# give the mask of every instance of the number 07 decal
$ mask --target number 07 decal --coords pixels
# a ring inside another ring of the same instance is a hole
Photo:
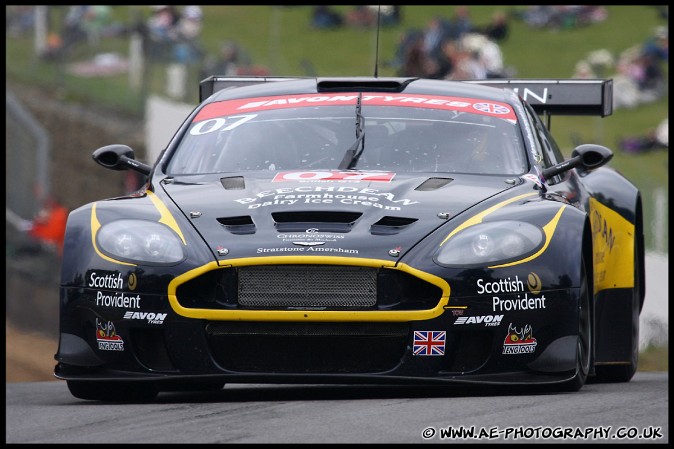
[[[228,131],[258,116],[256,114],[252,114],[248,115],[231,116],[226,118],[222,117],[214,118],[202,121],[196,124],[190,131],[190,135],[202,135],[221,130]],[[231,119],[240,119],[235,121]],[[228,125],[227,126],[223,128],[224,125]]]
[[[356,172],[348,171],[290,171],[288,172],[278,172],[272,182],[295,181],[313,181],[320,180],[333,181],[337,180],[346,181],[369,181],[390,182],[396,173],[388,172],[374,172],[360,171]]]

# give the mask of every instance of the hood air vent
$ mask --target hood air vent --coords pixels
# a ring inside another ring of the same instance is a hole
[[[282,212],[272,213],[272,217],[278,232],[290,232],[305,231],[311,228],[325,232],[349,232],[354,223],[363,214],[358,212],[336,212],[314,211],[305,211],[303,212]]]
[[[253,234],[256,232],[256,228],[250,216],[238,216],[236,217],[227,217],[217,218],[217,221],[224,226],[227,230],[233,234],[241,235],[242,234]]]
[[[413,218],[386,216],[371,226],[370,231],[372,235],[391,235],[396,234],[403,230],[419,219]]]
[[[441,178],[436,177],[428,179],[416,188],[415,190],[420,191],[429,191],[438,189],[444,186],[453,181],[453,178]]]
[[[226,190],[240,190],[245,189],[245,184],[244,177],[237,176],[235,177],[228,177],[220,179],[221,183]]]

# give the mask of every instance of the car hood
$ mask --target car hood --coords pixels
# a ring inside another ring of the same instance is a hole
[[[513,186],[504,181],[508,178],[471,175],[440,176],[436,173],[426,176],[415,174],[372,173],[358,177],[351,172],[328,172],[292,173],[247,172],[245,176],[205,177],[175,177],[161,183],[163,189],[189,220],[214,252],[225,249],[228,258],[236,258],[278,255],[333,255],[387,259],[390,250],[406,251],[430,233],[466,210]]]

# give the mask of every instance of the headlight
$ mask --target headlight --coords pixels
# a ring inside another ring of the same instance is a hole
[[[521,221],[500,221],[475,225],[459,232],[444,243],[435,256],[435,260],[439,265],[457,266],[495,264],[520,259],[539,249],[544,242],[545,236],[543,230],[536,226]]]
[[[179,262],[185,258],[181,240],[167,227],[156,222],[141,220],[118,220],[102,226],[97,235],[97,242],[100,249],[105,253],[117,259],[134,262],[145,263],[168,264]]]

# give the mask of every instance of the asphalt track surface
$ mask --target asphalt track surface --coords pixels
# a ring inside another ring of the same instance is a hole
[[[229,384],[222,390],[214,393],[161,393],[154,403],[121,405],[79,400],[71,396],[64,381],[8,383],[6,387],[6,443],[138,443],[217,443],[224,444],[277,443],[312,444],[345,443],[511,443],[668,443],[668,372],[638,372],[630,383],[588,384],[578,393],[561,393],[525,392],[510,388],[494,390],[436,387],[348,386]],[[472,429],[475,437],[466,437]]]

